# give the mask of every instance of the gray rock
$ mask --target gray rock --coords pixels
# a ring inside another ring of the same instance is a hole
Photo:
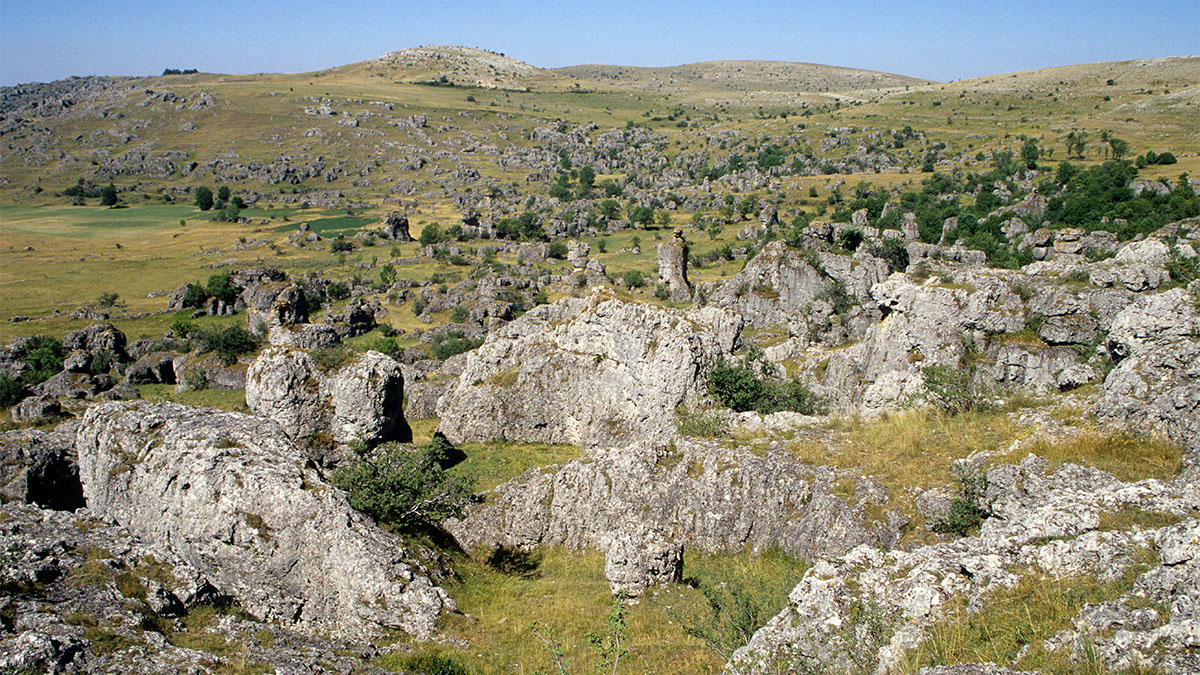
[[[132,385],[149,384],[176,384],[174,364],[175,355],[167,352],[151,352],[141,357],[126,369],[126,382]]]
[[[82,489],[80,485],[73,446],[74,421],[68,423],[51,432],[30,429],[0,433],[0,501],[18,501],[37,504],[45,508],[71,510],[83,506]]]
[[[1174,289],[1161,294],[1139,299],[1116,316],[1108,336],[1108,350],[1119,363],[1105,378],[1103,398],[1094,406],[1097,416],[1104,420],[1160,431],[1186,446],[1193,455],[1200,452],[1200,310],[1197,306],[1197,292],[1189,289]]]
[[[287,326],[308,322],[308,306],[303,291],[294,285],[283,282],[270,281],[249,286],[242,292],[241,296],[246,308],[248,328],[253,331],[266,330],[279,326]]]
[[[661,534],[635,529],[614,534],[605,548],[605,577],[613,594],[634,598],[642,596],[649,586],[679,582],[682,578],[682,546],[668,541]]]
[[[534,309],[489,335],[483,345],[469,353],[463,373],[438,403],[441,430],[453,443],[502,440],[556,443],[621,443],[636,439],[665,440],[676,436],[672,411],[690,394],[704,393],[703,370],[719,356],[730,353],[739,333],[741,321],[730,313],[712,307],[685,312],[620,301],[609,290],[601,288],[582,299],[569,298]]]
[[[314,324],[304,323],[290,326],[277,326],[270,329],[268,333],[268,341],[272,346],[291,347],[307,350],[331,348],[343,344],[342,337],[335,326],[328,324]]]
[[[410,233],[409,228],[409,221],[406,215],[398,212],[390,212],[382,219],[383,235],[386,239],[402,242],[412,242],[413,238]]]
[[[886,493],[874,482],[850,472],[798,464],[780,447],[760,456],[746,449],[731,450],[716,444],[681,438],[670,451],[642,445],[593,451],[587,457],[550,470],[535,469],[491,491],[484,503],[471,509],[465,519],[444,524],[463,547],[508,546],[528,551],[540,545],[609,550],[615,535],[630,535],[635,548],[651,540],[667,541],[707,553],[767,550],[773,546],[803,558],[843,553],[859,543],[888,544],[895,541],[903,521],[890,517],[868,528],[865,505],[886,503]],[[853,506],[833,493],[839,481],[852,480],[859,504]]]
[[[56,417],[62,414],[62,409],[57,399],[51,396],[43,394],[26,398],[11,409],[11,414],[14,421],[23,423],[38,422]]]
[[[688,247],[681,230],[676,231],[673,237],[664,241],[657,246],[657,258],[660,281],[667,285],[669,298],[672,302],[685,302],[691,298],[691,288],[687,278]]]
[[[322,372],[312,358],[305,352],[284,347],[267,347],[250,367],[247,374],[246,401],[251,411],[277,422],[291,440],[298,440],[327,432],[332,442],[344,445],[357,441],[373,444],[394,440],[408,442],[412,437],[402,411],[404,381],[400,363],[373,350],[357,356],[349,363],[330,373]]]
[[[107,352],[117,359],[125,358],[126,335],[110,324],[96,324],[80,330],[69,333],[63,338],[63,348],[67,351],[82,350],[95,356],[98,352]]]
[[[440,614],[455,605],[413,555],[422,555],[351,510],[343,493],[325,484],[273,422],[245,415],[168,404],[102,403],[87,410],[76,435],[81,481],[89,508],[117,521],[136,535],[191,565],[254,616],[305,631],[367,640],[390,628],[428,638]]]

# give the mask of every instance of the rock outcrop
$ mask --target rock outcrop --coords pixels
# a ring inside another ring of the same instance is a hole
[[[225,600],[195,569],[134,537],[127,529],[82,509],[75,512],[49,511],[22,504],[0,505],[0,584],[6,589],[0,600],[0,673],[124,673],[132,675],[159,675],[163,673],[217,674],[242,665],[269,664],[275,672],[355,672],[373,675],[385,673],[369,663],[380,651],[359,641],[329,640],[250,619],[243,613],[217,613],[210,632],[188,633],[179,619]],[[217,648],[213,653],[173,643],[200,634]]]
[[[246,401],[251,411],[277,422],[290,440],[297,441],[325,433],[333,443],[344,445],[357,441],[374,444],[395,440],[406,442],[411,440],[411,432],[403,415],[404,380],[400,363],[378,352],[370,351],[356,356],[348,363],[326,373],[309,354],[301,350],[272,346],[263,350],[247,372]],[[335,458],[321,457],[326,462]]]
[[[978,536],[913,549],[883,551],[863,545],[840,557],[818,561],[790,593],[788,606],[756,633],[748,645],[735,653],[727,672],[762,673],[780,660],[819,671],[844,669],[851,663],[886,670],[924,639],[957,598],[973,611],[987,612],[990,593],[1013,587],[1024,578],[1086,576],[1109,582],[1131,573],[1136,576],[1129,591],[1113,602],[1085,606],[1073,620],[1073,627],[1044,642],[1046,649],[1067,648],[1077,657],[1094,653],[1107,668],[1154,667],[1181,674],[1200,669],[1200,657],[1188,645],[1196,645],[1196,607],[1200,605],[1200,524],[1193,514],[1200,501],[1194,484],[1178,479],[1169,484],[1155,479],[1126,484],[1099,470],[1068,464],[1051,473],[1048,461],[1031,455],[1018,465],[996,467],[987,472],[988,489],[981,499],[991,505],[994,515],[984,521]],[[1171,515],[1180,522],[1154,530],[1102,531],[1100,513],[1123,510],[1156,511]],[[1170,607],[1165,617],[1150,609],[1150,617],[1138,615],[1147,600]],[[1157,550],[1157,562],[1141,568],[1145,550]]]
[[[1200,462],[1200,282],[1195,282],[1187,289],[1175,289],[1140,299],[1117,315],[1108,334],[1108,350],[1118,363],[1104,381],[1104,395],[1095,408],[1098,418],[1125,425],[1131,425],[1164,433],[1189,448],[1192,463]]]
[[[673,411],[690,395],[703,391],[703,372],[710,363],[732,351],[742,323],[735,315],[712,307],[685,312],[623,302],[606,289],[598,289],[584,299],[570,298],[534,309],[490,335],[482,346],[470,353],[461,376],[438,402],[439,428],[452,442],[499,440],[581,444],[618,444],[638,440],[661,441],[676,436]]]
[[[382,227],[382,233],[384,238],[400,242],[410,242],[414,240],[409,230],[409,221],[406,215],[396,212],[390,212],[383,219],[381,223]]]
[[[447,526],[462,546],[509,546],[528,551],[542,544],[611,551],[614,537],[627,539],[619,557],[628,558],[649,542],[668,542],[709,553],[778,548],[801,557],[842,554],[859,544],[894,544],[904,520],[896,514],[869,525],[863,505],[887,503],[886,489],[852,472],[798,464],[780,446],[760,457],[747,449],[730,450],[717,445],[683,438],[672,451],[645,446],[597,450],[554,471],[535,469],[491,491],[485,504],[473,508],[463,521],[449,521]],[[854,506],[834,493],[842,480],[853,486]]]
[[[134,534],[191,566],[255,617],[305,631],[354,639],[370,639],[388,628],[428,637],[441,613],[455,605],[435,582],[436,573],[415,560],[433,553],[408,547],[350,508],[343,493],[323,481],[273,422],[245,415],[169,404],[105,403],[88,409],[76,434],[81,483],[89,509],[120,522]]]
[[[17,501],[36,504],[44,508],[70,510],[83,506],[83,499],[73,445],[75,422],[71,421],[50,432],[31,429],[0,433],[0,502]]]
[[[681,230],[676,230],[674,236],[657,245],[657,259],[659,280],[667,287],[668,299],[673,302],[687,302],[691,297],[691,287],[687,277],[688,253],[688,247]]]

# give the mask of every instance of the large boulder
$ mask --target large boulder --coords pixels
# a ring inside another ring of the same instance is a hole
[[[673,302],[685,302],[691,298],[691,289],[687,277],[688,247],[681,230],[677,230],[673,237],[657,245],[657,258],[660,281],[667,286],[668,298]]]
[[[69,422],[53,432],[30,429],[0,433],[0,502],[17,501],[37,504],[45,508],[73,510],[84,505],[73,445],[74,422]]]
[[[762,456],[744,448],[731,450],[721,444],[684,438],[666,449],[644,445],[596,450],[559,468],[535,469],[495,489],[461,521],[449,520],[445,525],[463,547],[506,546],[528,551],[542,545],[611,552],[616,540],[623,540],[614,555],[627,561],[613,564],[622,567],[659,556],[632,552],[640,549],[663,551],[655,542],[669,542],[707,553],[769,550],[774,546],[800,558],[841,554],[860,544],[894,546],[904,519],[888,512],[879,522],[869,523],[868,509],[882,510],[888,499],[886,490],[876,482],[850,471],[800,464],[779,444]],[[849,483],[854,497],[834,493]]]
[[[303,290],[293,284],[271,281],[250,286],[242,292],[241,297],[246,307],[248,328],[253,331],[266,330],[279,326],[289,326],[308,322],[309,307]]]
[[[176,384],[174,361],[177,355],[167,352],[152,352],[144,355],[126,369],[126,382],[132,385],[147,384]]]
[[[850,334],[857,337],[880,316],[875,312],[865,312],[861,306],[874,307],[870,294],[871,287],[887,278],[890,271],[888,264],[863,250],[852,256],[831,253],[805,252],[787,247],[783,242],[772,242],[766,246],[736,275],[722,284],[711,294],[710,303],[730,308],[741,314],[747,324],[757,327],[784,326],[790,335],[807,340],[815,339],[825,332],[833,332],[833,341],[840,341],[848,335],[841,327],[839,313],[844,314],[851,325]]]
[[[358,441],[373,444],[394,440],[411,441],[411,433],[403,414],[404,379],[400,363],[374,350],[357,356],[347,364],[328,372],[323,371],[307,352],[285,347],[274,346],[264,349],[247,372],[246,401],[251,411],[278,422],[290,439],[299,440],[326,432],[334,443],[345,445]]]
[[[1200,320],[1200,282],[1194,282],[1188,289],[1176,289],[1140,299],[1118,314],[1108,335],[1108,350],[1119,363],[1105,378],[1103,396],[1095,408],[1098,418],[1157,430],[1186,445],[1191,452],[1193,461],[1200,460]]]
[[[396,212],[390,212],[383,219],[381,223],[382,227],[382,234],[384,238],[401,242],[410,242],[414,240],[409,230],[409,221],[406,215]]]
[[[81,483],[90,510],[117,521],[139,537],[195,568],[223,593],[236,599],[243,609],[258,618],[313,633],[368,640],[392,628],[426,638],[441,614],[456,607],[414,555],[433,556],[431,552],[414,550],[351,509],[343,492],[326,484],[274,422],[242,414],[163,403],[138,403],[103,403],[88,409],[76,434]]]
[[[94,357],[101,352],[107,352],[115,360],[125,359],[126,335],[110,324],[96,324],[83,329],[66,334],[63,340],[63,348],[68,353],[78,350],[86,352]]]
[[[453,443],[494,440],[582,444],[624,443],[633,440],[666,440],[676,436],[673,412],[688,396],[704,392],[704,369],[717,358],[731,352],[740,332],[741,320],[731,313],[711,307],[685,312],[620,301],[608,289],[598,289],[584,299],[570,298],[534,309],[490,335],[482,346],[469,354],[463,373],[438,402],[439,428]]]

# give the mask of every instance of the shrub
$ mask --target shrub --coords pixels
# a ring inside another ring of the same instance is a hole
[[[549,244],[548,251],[548,255],[550,258],[563,259],[567,257],[568,249],[566,243],[559,241],[554,241]]]
[[[10,407],[21,401],[25,396],[27,392],[25,385],[20,379],[12,377],[6,374],[0,374],[0,407]]]
[[[215,274],[209,277],[205,289],[207,295],[215,298],[222,302],[229,303],[235,301],[240,291],[232,282],[231,275],[229,272],[219,274]]]
[[[258,344],[254,336],[247,330],[240,326],[234,325],[223,328],[212,328],[193,330],[192,335],[199,344],[202,351],[216,353],[227,365],[235,362],[238,356],[257,350]]]
[[[932,529],[936,532],[967,536],[971,530],[979,525],[983,519],[990,516],[990,512],[979,505],[981,498],[985,495],[988,484],[986,475],[981,473],[969,474],[956,468],[957,478],[960,487],[959,493],[951,503],[946,514],[934,520],[931,524]]]
[[[107,308],[116,305],[119,299],[119,295],[117,293],[109,292],[105,292],[99,296],[96,302],[98,306]]]
[[[348,286],[345,282],[332,282],[326,285],[325,293],[328,299],[332,301],[338,301],[350,297],[350,290]]]
[[[945,365],[933,365],[922,369],[929,402],[947,412],[952,414],[977,410],[982,407],[979,394],[972,381],[972,372]]]
[[[31,386],[38,384],[48,379],[62,370],[62,364],[65,357],[65,352],[60,341],[52,336],[40,335],[34,337],[21,358],[31,369],[23,378],[24,383]]]
[[[382,353],[392,358],[398,358],[403,351],[394,337],[390,336],[385,336],[377,339],[368,346],[368,349]]]
[[[467,320],[469,311],[465,305],[456,305],[451,312],[451,320],[455,323],[461,323]]]
[[[629,270],[624,273],[622,278],[625,285],[630,288],[635,288],[643,286],[645,282],[643,273],[639,270]]]
[[[369,454],[360,454],[354,463],[333,473],[333,483],[347,491],[351,505],[380,522],[394,526],[431,525],[444,518],[463,516],[465,506],[472,495],[472,476],[451,476],[443,470],[433,449],[413,447],[389,442]]]
[[[710,389],[715,398],[723,404],[737,412],[754,411],[765,414],[783,411],[792,411],[804,414],[819,414],[825,410],[825,402],[822,397],[815,394],[799,379],[785,380],[761,377],[753,364],[762,358],[751,353],[742,364],[733,365],[723,360],[718,361],[710,373],[709,380]],[[771,368],[759,367],[769,373]]]
[[[479,347],[483,342],[483,338],[465,338],[460,331],[455,330],[435,335],[430,346],[430,350],[434,357],[443,361],[451,357]]]
[[[865,236],[862,230],[857,227],[851,227],[843,230],[838,237],[838,242],[841,247],[850,251],[854,251],[862,242]]]
[[[182,306],[186,308],[198,308],[203,306],[208,298],[208,294],[204,287],[197,284],[189,283],[187,286]]]
[[[351,241],[344,239],[336,239],[330,242],[330,252],[337,253],[348,252],[354,250],[354,245]]]
[[[903,272],[907,270],[910,258],[907,249],[902,241],[896,237],[884,237],[882,241],[871,246],[869,251],[872,255],[888,262],[893,271]]]

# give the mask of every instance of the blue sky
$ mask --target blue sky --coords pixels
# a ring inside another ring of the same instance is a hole
[[[75,74],[151,75],[170,67],[229,73],[309,71],[364,60],[407,47],[432,44],[454,44],[491,49],[542,67],[595,63],[653,66],[722,59],[764,59],[824,63],[947,80],[1077,63],[1200,53],[1200,0],[1053,0],[868,2],[860,1],[667,2],[614,0],[600,3],[475,1],[459,2],[356,0],[327,0],[321,3],[246,0],[65,2],[57,0],[0,0],[0,84],[52,80]]]

